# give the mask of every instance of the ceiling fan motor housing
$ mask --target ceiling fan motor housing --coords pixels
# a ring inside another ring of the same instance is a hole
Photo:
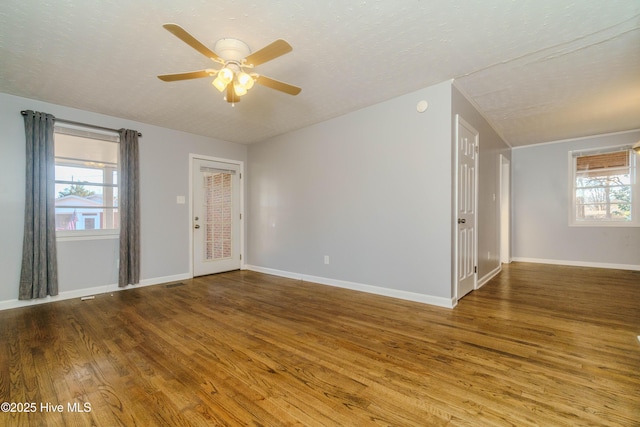
[[[230,61],[239,63],[251,53],[249,46],[245,43],[237,39],[229,38],[225,38],[217,41],[214,46],[215,53],[227,62]]]

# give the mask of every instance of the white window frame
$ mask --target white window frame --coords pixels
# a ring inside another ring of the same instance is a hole
[[[70,230],[56,230],[56,241],[94,240],[109,239],[115,239],[119,238],[120,228],[113,228],[111,229]],[[54,130],[54,145],[56,130],[60,128],[78,132],[80,136],[101,140],[109,141],[119,145],[119,134],[115,132],[104,131],[99,129],[95,129],[89,126],[84,127],[80,125],[63,123],[61,124],[56,123]],[[118,157],[118,189],[120,184],[120,160]]]
[[[621,146],[616,146],[592,149],[568,151],[569,191],[569,226],[582,227],[640,227],[640,183],[638,183],[638,164],[640,155],[632,150],[630,145],[625,145]],[[582,220],[577,220],[576,215],[577,204],[576,195],[577,167],[577,157],[610,153],[627,150],[630,160],[631,204],[632,221],[608,220],[600,220],[596,221]]]

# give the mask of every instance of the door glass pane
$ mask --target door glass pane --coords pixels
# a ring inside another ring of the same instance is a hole
[[[205,260],[216,260],[228,258],[232,257],[232,175],[228,173],[219,172],[221,173],[204,173],[205,201],[205,225],[204,248]]]

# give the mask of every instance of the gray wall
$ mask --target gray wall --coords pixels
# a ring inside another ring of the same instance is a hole
[[[452,127],[455,136],[455,115],[458,114],[479,132],[478,201],[478,275],[480,279],[500,268],[500,178],[500,154],[504,155],[507,159],[511,159],[511,149],[477,110],[454,85],[452,92],[452,112],[453,118]]]
[[[512,217],[513,229],[512,238],[513,256],[515,260],[549,261],[563,264],[594,265],[608,264],[617,266],[640,269],[640,227],[599,227],[569,226],[569,172],[568,152],[574,150],[631,144],[640,140],[640,131],[599,136],[517,148],[513,150],[512,172],[513,180],[513,208]]]
[[[24,126],[20,111],[26,109],[47,112],[60,118],[113,128],[131,128],[142,132],[143,136],[140,140],[142,239],[141,280],[149,283],[190,273],[189,256],[189,231],[188,204],[176,204],[176,196],[183,195],[189,200],[188,187],[189,153],[246,161],[246,146],[180,132],[145,124],[4,94],[0,94],[0,188],[0,302],[17,299],[20,268],[23,228],[25,171]],[[117,283],[117,240],[66,241],[58,243],[61,293]]]
[[[451,82],[444,82],[343,116],[250,146],[248,156],[248,265],[445,298],[452,297],[451,253]],[[429,109],[423,114],[416,112],[416,103],[423,99],[429,102]],[[324,254],[330,257],[330,265],[323,264]]]

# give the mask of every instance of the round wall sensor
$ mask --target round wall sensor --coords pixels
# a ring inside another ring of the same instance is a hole
[[[428,107],[428,105],[427,101],[423,100],[419,101],[416,108],[419,113],[422,113],[426,111]]]

